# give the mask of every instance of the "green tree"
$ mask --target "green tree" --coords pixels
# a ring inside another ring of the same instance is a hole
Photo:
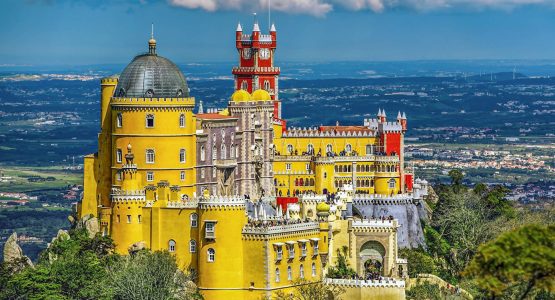
[[[463,274],[475,280],[478,286],[486,292],[491,298],[510,295],[510,298],[519,299],[526,299],[536,294],[555,293],[555,225],[544,226],[536,225],[528,225],[513,231],[504,233],[494,240],[480,246],[476,255],[465,270]]]
[[[340,286],[336,285],[331,285],[325,284],[320,281],[314,282],[310,282],[305,279],[301,279],[294,282],[295,287],[293,293],[285,293],[282,291],[278,291],[275,296],[275,300],[337,300],[341,299],[341,295],[345,293],[345,289]]]
[[[337,278],[348,279],[353,277],[356,273],[350,266],[347,257],[348,246],[343,246],[341,250],[337,248],[337,255],[338,253],[337,259],[335,265],[329,268],[327,275],[330,278]]]
[[[160,251],[152,252],[144,250],[130,256],[124,256],[118,257],[108,269],[109,279],[109,287],[113,291],[114,299],[128,300],[135,299],[158,299],[162,300],[181,299],[202,299],[190,276],[179,270],[175,257],[166,251]]]
[[[437,284],[431,284],[427,282],[424,282],[413,287],[405,293],[408,300],[413,300],[411,299],[418,300],[424,299],[433,300],[441,300],[443,299],[440,288]]]
[[[462,185],[462,182],[464,178],[464,176],[463,172],[459,169],[453,169],[448,172],[448,175],[451,179],[451,184],[458,187]]]
[[[437,267],[433,257],[426,253],[425,249],[400,249],[399,256],[407,259],[408,265],[409,277],[416,278],[418,274],[431,274],[438,275]]]

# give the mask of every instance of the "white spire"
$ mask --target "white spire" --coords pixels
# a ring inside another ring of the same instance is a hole
[[[402,114],[402,119],[406,119],[406,115],[404,111]]]
[[[380,107],[377,115],[379,117],[383,116],[382,115],[382,112]]]
[[[385,110],[386,109],[382,110],[382,116],[385,117],[386,117],[386,113]]]
[[[258,221],[258,211],[255,204],[253,205],[254,209],[254,220],[257,221]]]
[[[276,28],[274,23],[272,23],[271,27],[270,32],[276,32]]]
[[[254,15],[254,21],[253,32],[259,32],[260,30],[258,23],[257,17],[255,12],[253,15]]]
[[[398,111],[397,119],[401,119],[402,118],[401,113],[402,112]]]
[[[196,113],[201,114],[205,113],[204,112],[203,108],[203,104],[202,100],[200,100],[199,105],[198,112]]]
[[[242,27],[240,23],[240,21],[237,26],[236,32],[242,32]]]
[[[286,214],[285,219],[288,220],[290,219],[289,207],[287,207],[286,210]]]

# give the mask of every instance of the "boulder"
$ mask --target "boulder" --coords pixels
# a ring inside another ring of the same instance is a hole
[[[84,216],[81,220],[80,219],[77,225],[77,229],[83,228],[87,231],[89,238],[94,238],[95,235],[100,232],[100,229],[99,220],[91,215],[86,215],[88,216]]]
[[[24,255],[22,250],[20,246],[18,245],[17,240],[17,234],[15,231],[8,239],[4,246],[4,250],[3,252],[4,258],[4,262],[10,265],[13,273],[16,273],[20,271],[29,266],[33,268],[33,263],[28,257]]]
[[[129,254],[133,254],[144,249],[146,249],[146,242],[142,241],[141,241],[134,243],[128,247],[128,250]]]

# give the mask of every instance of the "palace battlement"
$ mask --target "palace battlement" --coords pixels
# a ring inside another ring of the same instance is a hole
[[[260,223],[252,222],[247,224],[243,229],[242,234],[255,234],[268,235],[288,233],[295,233],[303,231],[310,231],[319,229],[319,223],[310,221],[311,222],[303,222],[287,224],[274,225],[270,222],[264,224]]]
[[[367,130],[363,131],[321,131],[316,128],[308,128],[291,128],[282,133],[284,137],[376,137],[376,132]]]
[[[365,219],[361,220],[353,220],[352,225],[353,229],[362,229],[362,230],[366,229],[385,228],[394,229],[399,227],[398,221],[395,219],[391,220],[387,219]]]
[[[396,288],[405,288],[405,281],[397,279],[384,277],[380,280],[370,280],[348,279],[340,279],[324,278],[323,281],[325,284],[336,285],[347,287],[373,287]]]
[[[152,104],[161,105],[159,104],[166,105],[180,105],[195,106],[195,97],[171,98],[138,98],[116,97],[111,97],[111,104],[114,105],[122,104],[123,105],[143,105],[147,104],[152,105]]]

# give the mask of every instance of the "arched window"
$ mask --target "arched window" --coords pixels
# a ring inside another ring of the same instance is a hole
[[[185,175],[185,171],[181,171],[180,174],[180,180],[183,181],[184,181],[186,176]]]
[[[235,150],[235,145],[232,144],[230,148],[230,152],[229,156],[231,160],[232,159],[236,157]]]
[[[333,146],[330,144],[329,143],[326,147],[326,153],[333,153]]]
[[[396,183],[395,179],[391,178],[393,179],[390,179],[388,183],[389,183],[389,187],[390,189],[394,189],[396,184]]]
[[[209,248],[207,251],[207,261],[210,262],[214,262],[215,260],[215,250],[213,248]]]
[[[221,147],[221,159],[226,159],[226,148],[225,144],[222,144]]]
[[[147,149],[146,152],[146,163],[151,163],[151,164],[155,162],[155,153],[153,149]]]
[[[300,278],[304,278],[304,266],[302,265],[300,265]]]
[[[241,89],[243,90],[247,90],[248,89],[248,85],[247,81],[243,80],[245,81],[242,81],[241,85]]]
[[[294,153],[293,152],[293,145],[289,144],[288,146],[287,144],[287,152],[290,154]]]
[[[292,271],[291,266],[288,266],[287,271],[288,280],[290,280],[291,282],[292,278]]]
[[[308,144],[307,149],[308,154],[314,154],[314,146],[312,144]]]
[[[185,149],[180,149],[179,155],[179,159],[180,163],[185,163],[186,161],[186,153]]]
[[[176,242],[174,240],[170,240],[168,244],[168,251],[171,252],[175,252],[176,246]]]
[[[345,147],[345,151],[348,153],[352,152],[352,146],[351,144],[347,144]]]
[[[267,80],[265,80],[264,83],[264,90],[268,91],[269,93],[270,89],[270,82]]]
[[[221,136],[223,142],[225,139],[225,135],[226,133],[224,128],[222,128],[221,131]]]
[[[146,127],[149,128],[153,128],[154,126],[154,115],[152,114],[147,114],[146,117]]]
[[[190,253],[194,253],[196,252],[197,244],[195,240],[190,240],[189,247],[190,245]]]
[[[212,148],[212,159],[215,160],[217,159],[217,150],[215,144]]]
[[[275,282],[278,283],[280,282],[280,273],[279,268],[276,268],[275,271]]]
[[[192,213],[190,216],[190,223],[191,227],[195,228],[198,227],[198,215],[196,213]]]
[[[205,161],[205,157],[206,155],[205,146],[203,145],[201,145],[200,150],[200,157],[201,161]]]
[[[116,122],[116,126],[120,128],[121,127],[122,127],[123,120],[122,113],[118,113],[117,115]]]
[[[315,277],[317,274],[316,264],[313,262],[312,265],[312,277]]]
[[[179,118],[179,126],[182,128],[186,127],[185,126],[185,115],[183,114],[181,114]]]

